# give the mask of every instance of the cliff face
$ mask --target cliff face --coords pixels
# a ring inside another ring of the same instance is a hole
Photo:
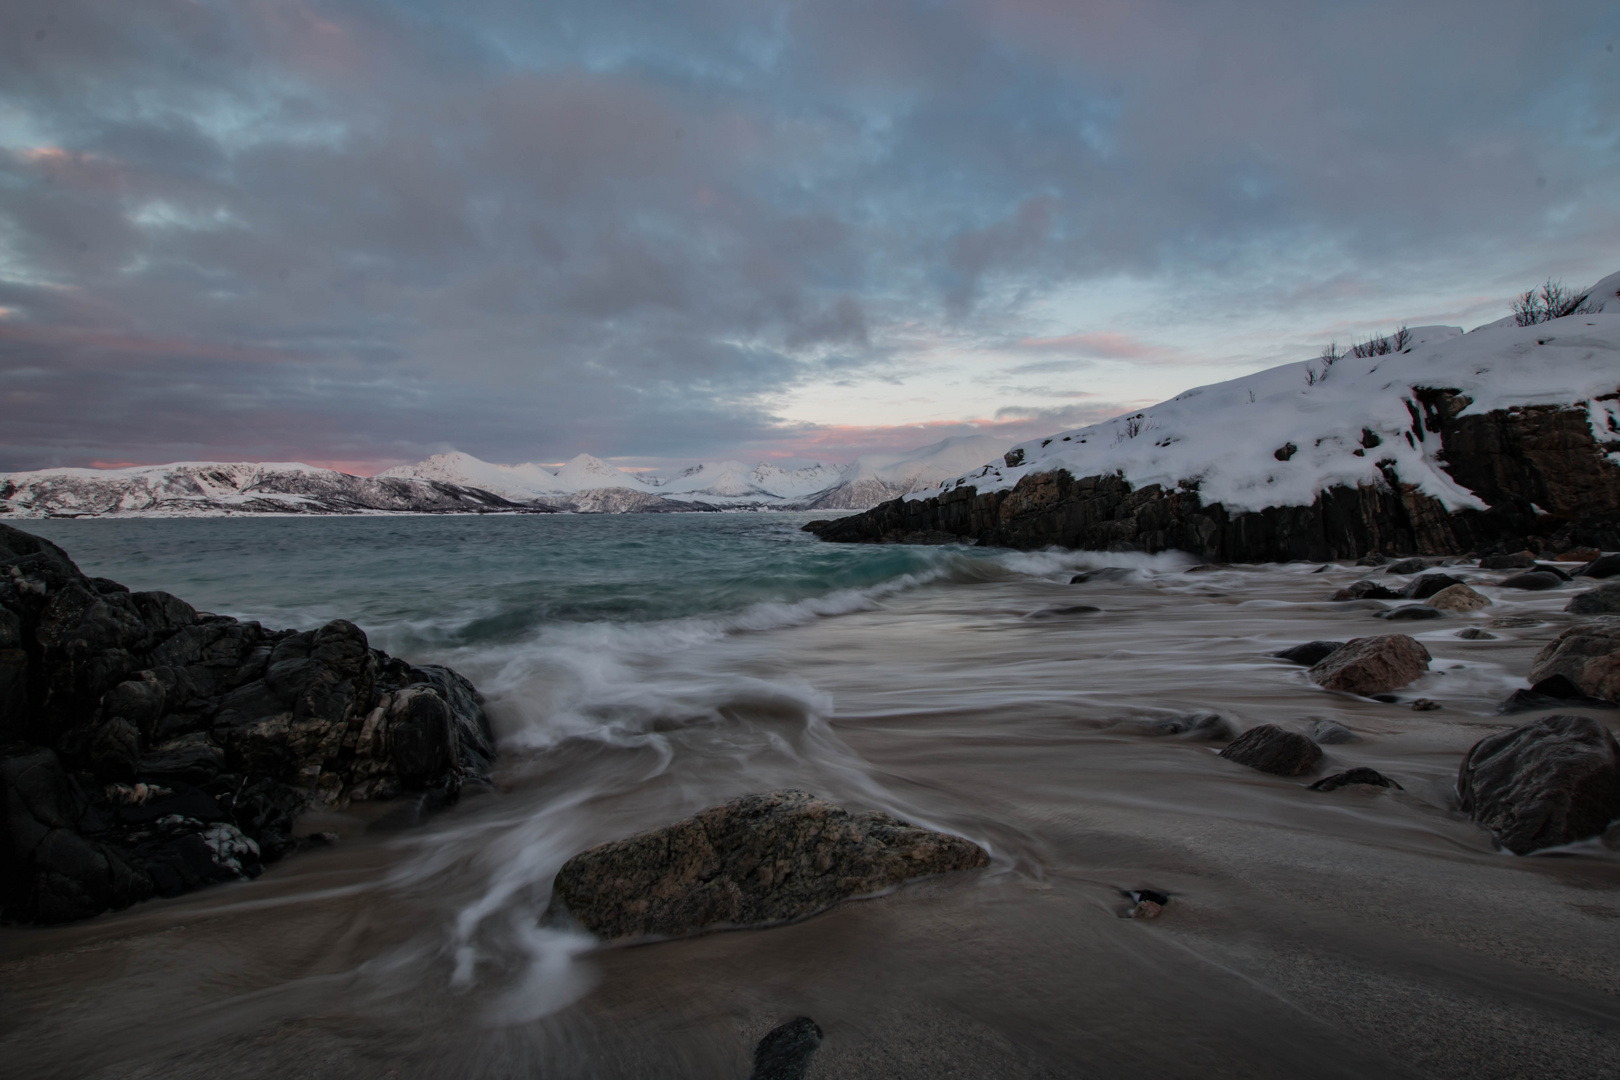
[[[1062,470],[1025,476],[1013,488],[982,493],[969,485],[922,500],[891,500],[859,515],[805,526],[827,541],[936,543],[964,541],[1022,549],[1058,546],[1090,550],[1187,551],[1209,561],[1266,561],[1356,558],[1369,553],[1451,554],[1473,549],[1569,544],[1620,548],[1620,467],[1606,457],[1620,442],[1595,439],[1586,406],[1535,406],[1459,416],[1470,400],[1452,389],[1417,390],[1410,439],[1441,441],[1441,461],[1448,474],[1487,503],[1489,510],[1449,513],[1440,501],[1400,479],[1392,461],[1380,463],[1381,483],[1328,487],[1310,505],[1273,507],[1256,512],[1230,513],[1219,503],[1205,505],[1194,485],[1171,491],[1155,484],[1137,489],[1118,475],[1075,477]]]

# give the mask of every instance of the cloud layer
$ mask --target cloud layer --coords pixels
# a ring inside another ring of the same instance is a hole
[[[194,458],[293,459],[383,464],[454,446],[493,460],[551,460],[579,451],[641,459],[814,451],[832,457],[924,433],[1099,414],[1281,356],[1345,321],[1480,314],[1535,276],[1599,277],[1620,254],[1620,11],[1602,2],[1527,9],[1519,2],[1303,5],[1043,2],[574,4],[481,0],[457,3],[15,0],[0,11],[0,469]]]

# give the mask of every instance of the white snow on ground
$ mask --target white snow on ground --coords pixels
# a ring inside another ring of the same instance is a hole
[[[1414,388],[1453,388],[1472,398],[1465,415],[1516,406],[1581,404],[1589,410],[1595,436],[1604,443],[1620,439],[1620,401],[1595,399],[1620,392],[1620,273],[1595,285],[1588,307],[1602,309],[1526,327],[1492,324],[1467,334],[1455,327],[1418,327],[1408,351],[1364,358],[1343,357],[1329,367],[1319,358],[1287,364],[1230,381],[1194,388],[1158,405],[1098,424],[1019,444],[1008,453],[1018,466],[997,461],[906,497],[920,499],[963,484],[985,491],[1008,488],[1024,476],[1065,469],[1077,477],[1119,473],[1136,487],[1197,481],[1202,499],[1237,512],[1311,503],[1319,492],[1331,486],[1382,483],[1379,462],[1393,462],[1399,477],[1440,500],[1448,509],[1483,508],[1483,503],[1439,468],[1439,438],[1417,439],[1413,429]],[[1274,455],[1290,443],[1297,448],[1285,462]],[[1364,430],[1373,433],[1379,444],[1363,449]]]

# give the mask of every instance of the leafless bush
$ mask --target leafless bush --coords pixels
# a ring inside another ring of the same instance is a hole
[[[1138,414],[1125,419],[1125,432],[1127,438],[1134,438],[1140,434],[1144,426],[1144,415]]]
[[[1328,346],[1324,348],[1319,358],[1322,361],[1324,372],[1345,355],[1339,351],[1335,341]]]
[[[1512,302],[1512,310],[1517,326],[1529,326],[1581,312],[1588,299],[1588,294],[1576,292],[1549,278],[1542,287],[1525,292]]]
[[[1402,352],[1412,344],[1412,335],[1407,326],[1401,325],[1391,339],[1393,352]]]

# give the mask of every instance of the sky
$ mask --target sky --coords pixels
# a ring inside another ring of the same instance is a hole
[[[207,460],[303,461],[366,473],[454,448],[496,462],[557,462],[583,451],[635,468],[714,458],[839,461],[970,433],[1025,438],[1083,424],[1405,323],[1475,326],[1506,315],[1511,296],[1550,277],[1581,286],[1620,269],[1620,5],[1607,2],[1063,2],[1031,0],[620,3],[564,0],[9,0],[0,6],[0,470]]]

